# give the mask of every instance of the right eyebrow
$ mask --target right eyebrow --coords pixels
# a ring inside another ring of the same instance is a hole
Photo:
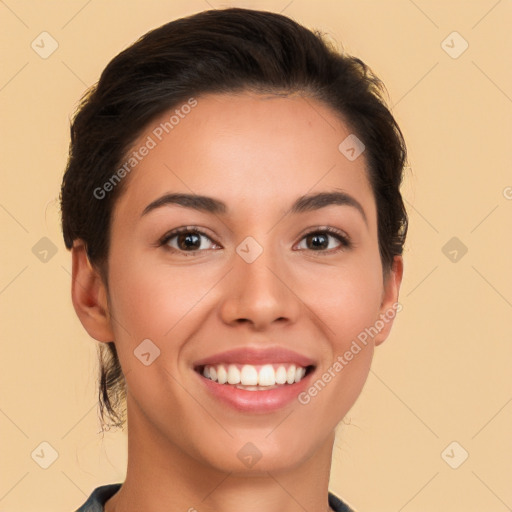
[[[227,210],[227,207],[225,203],[219,200],[210,197],[192,194],[176,193],[170,193],[162,196],[152,202],[146,206],[141,215],[142,216],[157,208],[167,205],[173,204],[206,212],[216,214],[225,214]]]

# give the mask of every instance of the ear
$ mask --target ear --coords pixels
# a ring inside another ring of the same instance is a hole
[[[403,260],[402,256],[395,256],[392,267],[385,279],[381,306],[379,310],[379,316],[376,320],[376,327],[378,326],[379,332],[374,338],[374,342],[375,346],[380,345],[388,336],[391,330],[395,318],[398,313],[402,309],[402,305],[398,302],[400,285],[401,285],[403,274]]]
[[[93,268],[88,258],[85,245],[82,240],[76,240],[71,250],[72,258],[72,287],[71,291],[73,306],[82,324],[91,337],[102,342],[114,341],[114,337],[111,325],[107,299],[106,287],[98,271]]]

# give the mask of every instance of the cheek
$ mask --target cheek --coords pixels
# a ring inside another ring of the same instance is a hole
[[[160,400],[172,397],[179,402],[184,391],[176,379],[180,380],[180,354],[188,338],[200,324],[201,300],[215,282],[205,276],[196,265],[195,269],[176,268],[166,265],[151,263],[141,257],[123,257],[122,265],[115,266],[117,253],[112,252],[109,280],[111,292],[111,308],[114,318],[113,327],[118,355],[133,399],[145,404],[143,408],[153,407],[158,410]],[[161,394],[154,393],[154,389],[167,390]],[[143,355],[149,352],[149,356],[145,361]],[[186,402],[186,395],[182,400]]]
[[[307,297],[308,304],[324,323],[324,332],[331,341],[336,352],[343,351],[348,344],[367,328],[374,324],[378,317],[383,291],[382,271],[378,258],[362,255],[346,265],[332,266],[322,269],[317,269],[314,281],[315,287],[303,288],[302,296]]]
[[[315,291],[309,293],[308,304],[316,316],[321,319],[320,325],[325,339],[326,355],[317,378],[298,400],[312,412],[308,418],[312,429],[322,429],[324,420],[334,425],[345,416],[360,395],[369,373],[374,351],[370,328],[377,322],[382,293],[382,285],[380,268],[377,264],[375,270],[363,262],[359,265],[351,265],[333,270],[326,275],[320,273],[315,280],[316,284]]]
[[[110,275],[111,299],[112,311],[124,328],[118,330],[119,336],[124,337],[127,331],[134,340],[141,340],[147,338],[163,339],[199,302],[211,286],[211,279],[205,279],[204,272],[197,266],[191,269],[179,268],[174,268],[160,264],[150,264],[142,258],[124,259],[122,267],[113,268]]]

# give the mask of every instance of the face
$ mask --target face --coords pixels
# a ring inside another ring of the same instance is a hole
[[[320,449],[357,399],[367,378],[374,349],[390,332],[401,276],[400,265],[385,280],[379,254],[376,204],[366,173],[364,153],[353,161],[337,148],[351,132],[333,111],[309,98],[248,95],[207,95],[196,98],[197,104],[182,114],[167,134],[162,128],[173,112],[168,112],[149,126],[132,149],[149,148],[127,177],[113,212],[108,270],[108,304],[113,335],[127,384],[129,417],[143,430],[167,441],[206,466],[232,472],[250,471],[241,461],[240,450],[253,450],[261,456],[254,470],[269,471],[294,466]],[[215,374],[233,365],[239,370],[250,361],[254,367],[241,371],[250,380],[266,364],[271,364],[277,374],[293,375],[290,362],[308,369],[301,381],[282,384],[271,390],[239,389],[201,376],[204,364],[214,361]],[[202,203],[170,194],[206,196]],[[223,352],[242,349],[231,358]]]

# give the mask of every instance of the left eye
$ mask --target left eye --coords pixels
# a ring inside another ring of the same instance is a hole
[[[323,230],[311,232],[305,235],[298,247],[302,249],[324,252],[335,250],[332,252],[336,252],[339,250],[350,247],[350,243],[347,237],[337,231],[327,230]],[[335,240],[339,243],[333,246],[328,239]],[[300,245],[305,243],[306,247],[300,247]]]

